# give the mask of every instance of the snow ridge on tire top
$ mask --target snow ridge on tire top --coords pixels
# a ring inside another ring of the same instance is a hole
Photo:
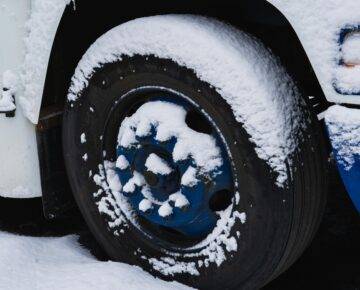
[[[154,55],[159,58],[170,59],[179,64],[193,70],[200,79],[215,87],[217,91],[227,102],[231,106],[237,121],[241,122],[255,144],[257,153],[260,158],[266,161],[271,168],[278,173],[277,184],[282,187],[287,179],[286,161],[296,147],[295,134],[301,126],[300,110],[298,106],[299,93],[291,79],[276,59],[261,43],[251,36],[216,20],[203,17],[187,15],[164,15],[137,19],[126,23],[111,30],[98,39],[89,49],[80,61],[72,81],[68,96],[68,101],[76,101],[80,93],[88,85],[88,80],[93,74],[95,70],[104,64],[119,61],[124,56],[145,55]]]

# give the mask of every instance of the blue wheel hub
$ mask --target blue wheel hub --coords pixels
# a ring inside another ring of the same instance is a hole
[[[186,160],[174,161],[173,154],[175,146],[178,140],[174,137],[164,142],[156,140],[157,128],[151,125],[151,133],[145,136],[136,136],[136,145],[128,147],[117,145],[117,151],[118,161],[116,171],[123,186],[122,194],[128,199],[135,213],[154,225],[165,227],[176,231],[186,236],[193,237],[203,236],[210,233],[215,227],[218,217],[216,210],[216,200],[222,200],[221,195],[226,191],[232,194],[233,187],[230,160],[222,138],[209,118],[188,101],[181,99],[174,101],[172,97],[171,103],[183,108],[187,112],[195,110],[204,117],[212,128],[210,135],[216,140],[216,145],[221,151],[222,165],[210,172],[202,172],[190,155]],[[183,182],[184,175],[196,176],[196,180],[189,182]],[[167,98],[159,98],[155,100],[170,103]],[[161,166],[149,166],[149,164],[156,164]]]

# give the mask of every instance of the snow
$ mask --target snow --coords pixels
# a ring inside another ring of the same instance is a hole
[[[116,163],[116,167],[120,169],[120,170],[124,170],[128,168],[130,164],[129,163],[125,156],[124,155],[120,155],[117,159]]]
[[[360,32],[356,33],[352,33],[346,37],[342,46],[342,61],[344,64],[343,66],[339,66],[336,70],[335,77],[337,86],[343,91],[349,94],[349,93],[358,94],[360,91]]]
[[[98,208],[100,213],[107,215],[111,220],[108,224],[111,229],[122,227],[121,229],[115,231],[114,234],[122,233],[127,226],[126,219],[129,220],[136,226],[136,221],[133,214],[133,210],[131,206],[128,201],[121,193],[123,189],[122,185],[115,170],[117,164],[107,161],[106,161],[104,165],[98,165],[99,172],[92,177],[94,181],[100,188],[98,191],[93,193],[93,197],[101,199],[97,203]]]
[[[212,136],[194,131],[188,127],[185,121],[186,115],[185,109],[178,105],[172,103],[160,101],[144,103],[132,116],[125,118],[120,127],[118,138],[118,145],[127,148],[134,146],[138,143],[136,136],[142,137],[151,134],[151,127],[156,128],[156,133],[155,140],[162,142],[166,142],[175,136],[176,142],[173,152],[173,159],[175,162],[187,159],[188,157],[192,157],[196,165],[204,172],[208,173],[215,170],[222,165],[222,160],[220,150],[216,144],[216,140]],[[172,170],[167,164],[155,157],[156,155],[151,154],[145,165],[155,173],[169,174]]]
[[[129,193],[133,193],[135,190],[136,186],[140,186],[138,187],[145,185],[145,181],[143,176],[139,173],[135,171],[133,173],[133,177],[125,184],[123,188],[124,192]]]
[[[82,159],[86,162],[88,159],[88,155],[86,152],[82,157]]]
[[[347,94],[359,94],[360,90],[360,65],[353,67],[341,66],[336,69],[335,75],[336,81],[336,85],[341,91],[346,93]]]
[[[152,210],[152,202],[147,199],[143,199],[139,204],[139,210],[144,211],[142,212],[146,212],[150,210],[151,208]]]
[[[170,194],[169,200],[174,202],[175,207],[179,208],[183,208],[191,204],[189,202],[188,200],[185,195],[184,195],[180,192],[178,192],[171,195]]]
[[[167,163],[167,162],[154,153],[151,153],[147,159],[145,163],[146,168],[150,171],[155,174],[165,175],[169,175],[173,170],[172,169]]]
[[[222,212],[218,212],[219,219],[213,232],[204,240],[189,250],[201,249],[200,253],[190,254],[186,254],[186,258],[192,259],[187,262],[177,260],[179,254],[168,252],[166,256],[159,258],[155,258],[146,255],[139,250],[135,251],[156,270],[165,275],[173,276],[180,273],[187,273],[191,275],[199,275],[199,268],[209,266],[212,262],[219,266],[227,259],[227,254],[237,250],[237,241],[240,237],[240,234],[236,234],[236,239],[231,233],[232,228],[238,219],[242,224],[246,222],[246,213],[241,213],[233,209],[232,204],[229,208]],[[136,217],[131,206],[128,201],[123,195],[121,185],[115,170],[115,163],[106,161],[104,166],[99,164],[99,173],[94,175],[94,182],[102,188],[92,195],[101,200],[97,203],[99,211],[107,216],[109,220],[108,225],[115,235],[124,234],[128,226],[128,220],[141,231],[141,228],[137,222]],[[170,204],[170,199],[174,200],[178,200],[178,206],[186,201],[179,195],[169,196],[169,200],[163,203],[157,201],[151,200],[151,196],[146,196],[146,186],[142,191],[145,198],[153,203],[161,205],[166,204],[162,209],[160,213],[165,218],[171,215],[173,209]],[[240,201],[240,196],[237,192],[235,195],[235,204],[238,205]],[[113,185],[118,183],[118,187]],[[116,180],[116,183],[112,180]]]
[[[80,137],[80,140],[82,144],[83,144],[87,142],[86,138],[86,134],[84,133],[82,133]]]
[[[122,186],[118,177],[118,176],[115,171],[112,170],[107,172],[107,180],[109,184],[110,187],[115,191],[120,191],[122,190]]]
[[[21,185],[16,187],[9,192],[9,191],[4,192],[0,191],[0,196],[2,197],[9,198],[20,199],[34,196],[34,194],[30,188]]]
[[[186,117],[186,110],[182,107],[172,103],[160,101],[153,101],[143,105],[131,116],[126,118],[122,123],[119,131],[118,140],[118,145],[127,148],[138,146],[138,142],[136,137],[143,137],[154,133],[157,141],[164,142],[170,140],[175,137],[176,141],[173,152],[174,162],[192,157],[195,164],[199,166],[200,170],[209,173],[222,165],[222,160],[220,154],[220,149],[216,146],[216,141],[212,136],[194,131],[188,127],[185,121]],[[139,205],[140,210],[145,211],[149,210],[153,203],[159,205],[158,214],[162,217],[169,217],[173,212],[173,208],[170,204],[170,200],[174,203],[175,207],[183,208],[189,205],[189,201],[181,192],[177,192],[170,195],[168,200],[162,201],[155,200],[151,193],[147,184],[145,183],[144,178],[140,173],[134,172],[132,178],[127,182],[123,188],[124,193],[130,193],[134,192],[137,186],[142,187],[141,192],[145,198]],[[145,167],[154,174],[169,175],[173,170],[166,161],[154,153],[150,153],[145,162]],[[193,185],[197,183],[195,168],[189,167],[182,181],[188,185]],[[120,156],[117,161],[117,167],[121,169],[129,166],[127,161],[124,156]],[[156,134],[151,128],[155,128]]]
[[[204,267],[209,267],[210,263],[214,263],[219,267],[226,259],[226,251],[229,253],[237,251],[237,243],[236,238],[230,235],[231,229],[237,219],[242,223],[246,223],[246,214],[235,211],[232,215],[231,212],[232,208],[231,206],[226,210],[219,213],[220,217],[217,222],[217,225],[213,233],[212,233],[201,243],[195,247],[188,250],[203,248],[199,253],[194,253],[184,254],[184,257],[193,260],[197,260],[197,264],[193,261],[189,262],[182,262],[176,261],[176,257],[172,258],[165,257],[158,259],[153,258],[143,255],[142,258],[147,260],[152,265],[154,269],[165,275],[172,276],[178,273],[187,273],[195,276],[199,275],[198,269]],[[241,236],[237,234],[237,239]]]
[[[15,94],[16,94],[18,90],[19,82],[18,76],[11,71],[9,70],[8,70],[3,73],[2,80],[2,84],[3,88],[2,91],[2,95],[0,95],[0,111],[4,112],[11,111],[15,110],[16,108],[14,101]]]
[[[69,236],[58,238],[38,238],[21,236],[0,232],[0,288],[3,290],[26,290],[30,289],[35,290],[59,289],[64,290],[68,289],[87,290],[95,289],[100,290],[116,289],[121,290],[137,290],[141,289],[152,290],[183,290],[190,288],[175,282],[166,282],[153,277],[139,268],[121,263],[97,261],[89,252],[81,247],[77,242],[78,236]]]
[[[241,213],[233,209],[232,205],[224,211],[218,212],[219,218],[216,226],[213,232],[205,239],[197,245],[189,249],[190,253],[182,257],[190,260],[186,262],[178,260],[179,256],[175,253],[167,252],[167,256],[156,258],[146,255],[139,250],[135,252],[140,255],[142,259],[146,261],[157,271],[165,275],[172,276],[181,273],[187,273],[191,275],[199,275],[199,269],[203,267],[209,267],[212,262],[219,266],[227,259],[227,254],[237,250],[238,245],[237,240],[241,235],[235,233],[235,237],[231,235],[232,228],[238,219],[242,225],[246,222],[246,213]],[[112,186],[109,177],[118,179],[114,169],[116,164],[106,161],[105,168],[99,164],[99,173],[94,176],[95,183],[101,186],[100,192],[94,193],[94,197],[102,197],[98,203],[99,211],[110,218],[109,227],[114,230],[114,235],[124,234],[127,227],[127,221],[129,221],[140,230],[142,230],[137,223],[131,207],[121,193],[121,189]],[[159,214],[165,218],[171,215],[173,209],[168,201],[162,204],[164,205]],[[235,204],[239,204],[240,198],[238,193],[236,193]],[[191,253],[197,249],[202,249],[197,253]]]
[[[27,36],[25,39],[26,53],[21,77],[24,88],[24,92],[19,101],[24,113],[33,124],[37,124],[46,76],[48,63],[53,43],[57,29],[65,7],[70,4],[71,0],[33,0],[31,3],[31,14],[26,26],[28,31]]]
[[[185,171],[186,172],[182,175],[181,180],[181,185],[189,187],[192,187],[196,185],[199,181],[196,177],[196,173],[197,173],[195,168],[191,166]]]
[[[352,64],[356,64],[360,65],[360,32],[356,33],[353,33],[347,37],[346,38],[342,47],[342,51],[343,57],[344,62],[351,65]]]
[[[193,262],[187,262],[189,263],[182,262],[178,263],[175,259],[169,258],[164,258],[160,260],[153,258],[147,258],[146,256],[142,256],[143,259],[148,260],[148,261],[154,268],[156,270],[167,276],[173,276],[175,272],[176,273],[188,273],[195,276],[198,276],[199,274],[198,270],[196,268],[196,264]]]
[[[338,160],[347,170],[351,169],[355,162],[355,159],[360,157],[360,110],[356,109],[352,109],[337,105],[334,105],[327,110],[325,114],[325,119],[329,132],[331,143],[334,148],[338,153]]]
[[[339,34],[343,28],[351,26],[358,27],[360,16],[360,1],[356,0],[300,0],[268,0],[286,16],[296,32],[309,58],[328,101],[339,103],[349,103],[360,104],[360,100],[358,96],[344,95],[338,94],[334,88],[334,79],[338,78],[344,71],[341,65],[339,67],[339,61],[342,57],[339,42]],[[354,70],[351,78],[359,80],[360,78],[359,70]],[[344,91],[350,89],[350,87],[343,87]],[[342,84],[340,79],[340,89]]]
[[[160,207],[158,211],[159,216],[163,217],[167,217],[171,215],[173,213],[173,209],[169,203],[168,202],[164,202],[166,203],[163,203]]]
[[[294,0],[267,0],[282,12],[291,23],[299,37],[305,49],[314,68],[325,94],[329,101],[345,103],[360,103],[357,97],[338,94],[333,87],[333,79],[335,75],[337,60],[340,56],[337,36],[341,28],[351,24],[358,25],[360,17],[359,1],[351,0],[342,0],[340,6],[338,0],[304,0],[300,1]],[[25,40],[26,46],[26,56],[23,69],[22,82],[25,88],[25,93],[20,99],[20,104],[28,117],[33,123],[37,123],[45,80],[48,62],[54,38],[64,9],[72,1],[68,0],[32,0],[32,11],[27,26],[29,32]],[[131,45],[125,46],[120,42],[119,44],[123,49],[122,54],[131,55],[137,52]],[[172,57],[173,46],[168,47],[166,43],[161,50],[165,56]],[[191,30],[185,29],[190,34],[182,38],[178,50],[184,48],[186,39],[193,35]],[[187,45],[183,53],[190,53],[191,49]],[[176,37],[171,37],[175,44],[180,43]],[[93,70],[90,63],[86,70],[88,72]],[[147,45],[148,37],[144,38],[143,44]],[[204,54],[212,54],[206,47]],[[125,32],[129,38],[131,33]],[[185,59],[178,57],[180,62]],[[152,30],[150,25],[146,30]],[[153,48],[152,44],[147,51]],[[142,49],[145,54],[147,49]],[[192,43],[199,40],[194,39]],[[228,38],[223,35],[221,38]],[[113,56],[108,59],[113,60]],[[156,29],[155,33],[160,32]]]
[[[154,55],[158,57],[172,60],[195,71],[199,78],[213,86],[230,105],[237,120],[243,124],[252,141],[256,146],[256,151],[259,157],[267,162],[274,171],[278,173],[277,184],[282,187],[287,179],[286,161],[295,149],[297,142],[295,138],[301,125],[301,115],[297,105],[299,93],[293,82],[282,67],[277,59],[258,41],[251,36],[215,20],[197,16],[183,15],[164,15],[137,19],[126,23],[114,28],[98,39],[89,49],[81,60],[76,70],[68,96],[68,101],[76,101],[80,93],[86,86],[95,69],[103,64],[120,60],[123,56],[144,55]],[[145,134],[149,128],[145,125],[137,134]],[[134,133],[126,132],[131,135],[124,138],[130,143],[130,137],[136,138]],[[176,158],[185,158],[184,151],[180,151]],[[164,140],[167,136],[162,136],[160,131],[157,138]],[[207,167],[208,160],[204,158],[202,164]],[[205,151],[200,150],[203,157]],[[187,148],[188,152],[193,149]]]

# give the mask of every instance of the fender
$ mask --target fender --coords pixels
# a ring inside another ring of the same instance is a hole
[[[41,195],[41,188],[37,150],[37,144],[35,134],[35,127],[25,116],[22,110],[16,110],[15,117],[9,119],[6,115],[0,114],[0,183],[0,196],[13,198],[32,197]],[[24,1],[2,0],[0,3],[1,8],[0,11],[0,33],[1,44],[0,55],[0,76],[4,76],[5,71],[10,71],[14,74],[20,75],[25,47],[23,40],[26,35],[25,23],[26,23],[30,9],[30,1]],[[22,88],[18,88],[15,97],[17,101],[22,92]],[[0,77],[0,87],[3,88],[2,77]]]
[[[0,52],[0,59],[6,60],[0,62],[0,76],[6,71],[10,69],[20,74],[20,88],[15,97],[19,105],[14,118],[8,118],[0,114],[0,130],[1,134],[0,149],[0,170],[2,174],[0,186],[0,196],[28,198],[37,196],[41,196],[40,172],[36,139],[35,126],[38,122],[47,71],[52,47],[58,27],[65,9],[69,4],[75,8],[76,1],[66,0],[25,0],[21,1],[5,0],[0,1],[7,9],[0,9],[0,27],[8,27],[7,31],[0,29],[0,38],[4,44]],[[359,32],[360,12],[360,3],[355,0],[305,0],[301,1],[293,0],[267,0],[287,18],[297,34],[308,56],[328,102],[345,104],[360,105],[360,96],[348,88],[344,90],[336,86],[337,71],[345,68],[341,63],[341,36],[344,31]],[[26,23],[27,31],[23,28]]]
[[[19,81],[15,98],[21,109],[17,109],[13,118],[8,115],[0,114],[0,170],[1,174],[0,191],[0,196],[15,198],[29,198],[41,196],[42,192],[35,125],[37,122],[50,54],[56,31],[65,8],[71,2],[63,0],[24,0],[20,1],[6,0],[0,0],[0,27],[6,27],[6,29],[0,29],[0,38],[2,42],[0,53],[0,77],[0,87],[5,89],[4,75],[7,71],[18,76]]]
[[[273,5],[287,18],[297,34],[309,58],[328,102],[360,105],[360,97],[356,95],[342,94],[334,87],[334,83],[340,57],[340,48],[338,39],[342,30],[349,26],[360,32],[360,4],[353,0],[329,0],[318,0],[314,1],[308,0],[301,1],[291,0],[267,0]],[[27,118],[35,125],[38,121],[49,58],[57,29],[66,5],[70,4],[71,0],[33,0],[32,11],[29,23],[30,33],[26,39],[25,75],[24,84],[25,90],[20,102]]]
[[[360,91],[356,92],[352,92],[352,88],[341,88],[336,84],[339,80],[337,79],[338,73],[345,69],[354,80],[356,87],[360,87],[360,74],[354,69],[350,67],[344,67],[341,61],[341,49],[345,38],[352,33],[360,33],[360,2],[355,0],[304,0],[300,1],[292,0],[269,0],[288,20],[297,34],[308,56],[328,102],[347,104],[360,104]]]

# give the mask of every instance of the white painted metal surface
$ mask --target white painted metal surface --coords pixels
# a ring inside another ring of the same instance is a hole
[[[38,158],[35,134],[35,126],[27,119],[23,115],[21,110],[17,109],[15,118],[7,118],[3,115],[0,115],[0,196],[20,198],[27,198],[41,195],[41,190]],[[23,39],[26,32],[25,25],[30,9],[30,0],[0,0],[0,38],[1,42],[0,53],[0,76],[8,69],[19,74],[21,68],[24,56],[24,44]]]

